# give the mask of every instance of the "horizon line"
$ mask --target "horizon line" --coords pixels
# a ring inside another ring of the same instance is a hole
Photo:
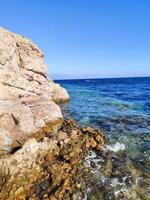
[[[93,78],[95,77],[91,77],[87,78],[89,77],[85,78],[67,78],[57,79],[53,79],[54,81],[65,80],[87,80],[91,79],[89,80],[96,79],[118,79],[133,78],[150,78],[150,74],[149,76],[132,76],[118,77],[97,77]]]

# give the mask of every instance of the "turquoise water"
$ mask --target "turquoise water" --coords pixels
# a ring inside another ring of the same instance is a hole
[[[123,156],[133,163],[135,167],[143,173],[150,174],[150,106],[150,78],[119,78],[117,79],[96,79],[74,80],[66,80],[56,81],[67,89],[70,95],[71,99],[69,103],[62,105],[62,109],[63,113],[66,118],[71,117],[80,123],[81,126],[89,125],[95,128],[102,129],[106,137],[106,144],[108,149],[113,153],[117,154],[121,151]]]

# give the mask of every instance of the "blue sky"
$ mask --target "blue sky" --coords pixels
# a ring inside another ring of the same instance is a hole
[[[52,78],[69,78],[102,77],[114,77],[137,76],[150,76],[150,0],[40,0],[0,0],[0,26],[21,34],[32,39],[40,47],[44,53],[46,62],[49,68],[49,73]]]

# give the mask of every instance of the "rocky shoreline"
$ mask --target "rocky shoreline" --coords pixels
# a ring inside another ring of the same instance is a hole
[[[80,197],[80,191],[84,190],[86,184],[86,180],[90,174],[90,170],[85,165],[83,161],[89,150],[93,149],[100,150],[104,145],[104,137],[102,133],[89,127],[85,128],[81,128],[72,120],[64,120],[58,103],[69,101],[69,96],[66,90],[59,85],[48,79],[48,72],[47,67],[44,61],[43,54],[36,45],[33,44],[31,40],[19,35],[0,28],[0,199],[4,200],[45,199],[76,199]]]
[[[65,89],[48,78],[48,71],[47,66],[44,61],[44,55],[37,46],[33,44],[31,40],[19,35],[0,28],[0,200],[70,200],[106,200],[110,199],[115,200],[148,200],[150,191],[149,182],[149,174],[138,169],[134,162],[126,155],[124,151],[112,152],[112,148],[105,146],[105,138],[102,132],[89,127],[81,127],[72,119],[64,119],[59,104],[68,101],[70,97],[68,93]],[[110,125],[106,118],[103,122]]]
[[[85,166],[83,162],[83,159],[89,150],[94,149],[100,151],[104,144],[104,136],[100,131],[96,131],[90,127],[84,128],[80,128],[74,121],[70,119],[63,122],[62,126],[57,133],[52,133],[48,132],[48,129],[51,128],[48,124],[45,130],[43,130],[45,137],[40,139],[36,140],[36,138],[30,139],[19,149],[15,152],[10,155],[3,156],[0,160],[0,199],[19,199],[17,200],[30,199],[74,199],[78,198],[75,195],[81,190],[85,189],[86,181],[90,173],[90,169]]]

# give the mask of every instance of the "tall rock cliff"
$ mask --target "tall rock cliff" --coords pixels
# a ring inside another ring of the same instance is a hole
[[[48,69],[45,63],[43,54],[37,46],[30,40],[22,36],[8,31],[0,27],[0,153],[5,153],[11,151],[12,147],[22,144],[28,138],[42,128],[46,126],[46,123],[50,123],[53,130],[57,129],[61,124],[63,116],[59,107],[55,102],[64,102],[68,100],[69,96],[66,90],[59,85],[48,79]]]

